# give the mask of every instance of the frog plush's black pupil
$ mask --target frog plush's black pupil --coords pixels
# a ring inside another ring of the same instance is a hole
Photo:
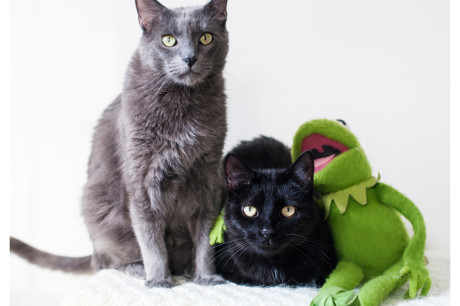
[[[341,123],[345,126],[347,126],[346,122],[343,120],[341,119],[337,119],[335,120]]]

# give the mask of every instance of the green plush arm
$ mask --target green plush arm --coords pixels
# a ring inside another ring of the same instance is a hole
[[[332,287],[339,287],[348,290],[354,289],[362,280],[364,276],[362,269],[355,264],[351,262],[344,261],[340,261],[337,265],[333,272],[330,274],[325,283],[321,289],[322,290]]]
[[[414,203],[398,191],[390,186],[379,182],[374,188],[380,202],[396,210],[409,220],[412,225],[414,232],[414,234],[407,247],[403,255],[403,266],[400,271],[400,275],[402,276],[408,273],[410,274],[410,287],[407,295],[411,298],[415,297],[418,290],[422,289],[421,295],[426,295],[430,289],[431,283],[428,272],[425,265],[424,256],[426,233],[423,217],[419,210]]]

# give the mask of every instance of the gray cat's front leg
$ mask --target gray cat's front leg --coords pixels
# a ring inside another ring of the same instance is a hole
[[[146,287],[171,287],[173,284],[168,265],[168,261],[167,250],[164,238],[166,223],[164,215],[154,208],[156,207],[147,196],[143,196],[141,201],[138,194],[136,203],[132,204],[131,215],[133,228],[140,247],[145,270]]]
[[[195,268],[193,280],[196,283],[203,285],[213,285],[225,283],[225,280],[220,276],[215,274],[215,267],[213,261],[213,255],[211,247],[209,243],[209,237],[210,223],[203,221],[202,225],[195,230],[197,230],[195,238],[195,251],[196,249],[195,258]]]
[[[199,214],[195,220],[191,220],[188,226],[190,230],[195,247],[194,270],[193,281],[199,284],[206,285],[213,285],[225,283],[224,279],[218,275],[215,274],[215,266],[213,260],[213,251],[209,241],[209,232],[217,216],[219,207],[220,193],[216,190],[208,190],[202,194],[202,198],[198,201],[202,207]]]

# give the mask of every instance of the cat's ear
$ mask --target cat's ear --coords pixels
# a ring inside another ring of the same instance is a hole
[[[217,19],[221,21],[226,21],[227,17],[227,0],[211,0],[204,8],[204,10],[208,12],[214,16]]]
[[[232,192],[237,190],[249,184],[253,176],[253,172],[247,165],[234,155],[228,154],[224,161],[224,171],[227,190]]]
[[[137,10],[138,14],[139,23],[143,31],[149,31],[153,23],[161,18],[161,16],[166,9],[161,3],[156,0],[135,0]]]
[[[300,155],[288,171],[290,172],[291,178],[295,180],[299,183],[305,188],[310,191],[313,191],[313,185],[314,165],[314,161],[312,153],[310,151],[306,151]]]

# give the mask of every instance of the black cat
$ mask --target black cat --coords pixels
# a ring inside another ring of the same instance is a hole
[[[337,263],[331,235],[323,220],[324,216],[313,200],[313,183],[314,163],[310,152],[305,152],[292,164],[289,149],[277,140],[263,136],[250,141],[242,142],[227,155],[224,161],[226,185],[228,192],[224,210],[224,217],[226,229],[224,236],[225,242],[216,246],[215,259],[217,271],[226,279],[239,284],[270,286],[280,284],[321,286]]]

